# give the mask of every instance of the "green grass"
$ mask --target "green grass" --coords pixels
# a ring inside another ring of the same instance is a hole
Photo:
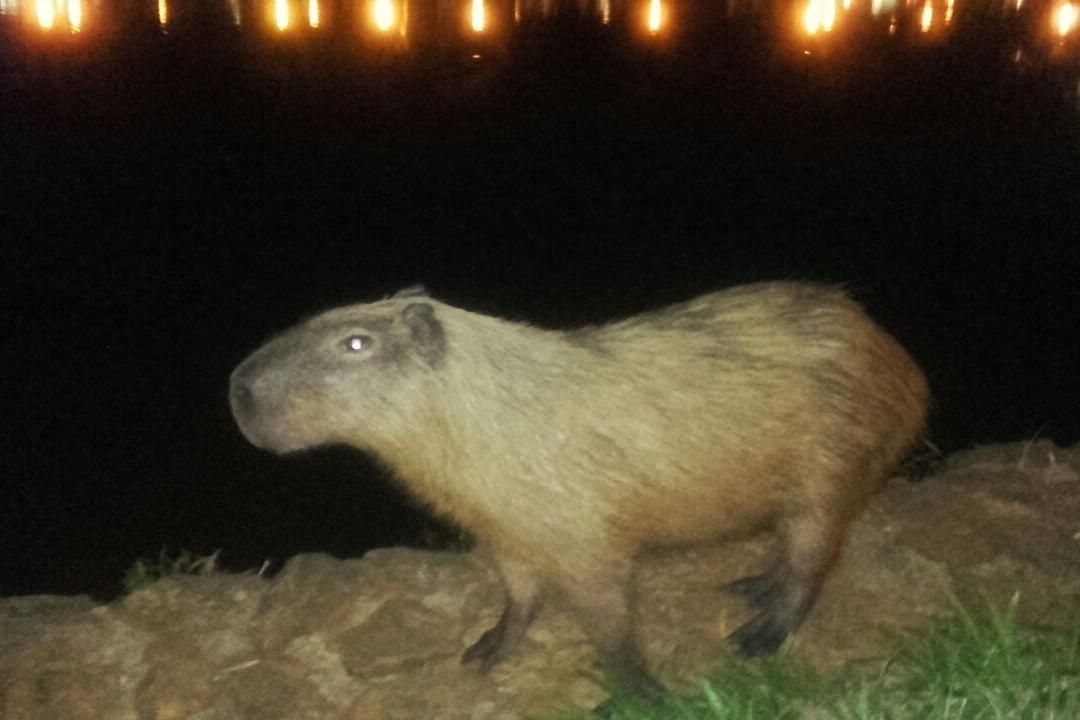
[[[604,715],[614,720],[1080,720],[1080,620],[1073,628],[1043,629],[1017,626],[1016,619],[1017,598],[1003,611],[992,609],[975,613],[955,603],[951,616],[934,621],[919,631],[891,638],[893,653],[879,662],[854,664],[832,673],[819,674],[785,657],[753,661],[732,660],[720,674],[702,682],[700,695],[672,696],[659,707],[645,707],[626,702],[616,704]],[[563,720],[597,717],[588,712],[559,716]]]
[[[169,556],[163,548],[156,560],[138,558],[125,573],[122,582],[125,593],[129,594],[146,587],[164,577],[177,574],[210,575],[218,571],[217,560],[220,553],[220,549],[207,556],[197,557],[187,550],[183,550],[175,557]]]

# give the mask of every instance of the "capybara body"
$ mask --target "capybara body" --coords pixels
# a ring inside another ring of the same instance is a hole
[[[463,659],[487,668],[510,651],[524,633],[547,589],[559,590],[569,602],[617,681],[627,690],[650,693],[657,689],[636,648],[629,597],[633,558],[647,547],[705,541],[774,530],[779,540],[775,558],[761,574],[735,581],[726,588],[745,597],[759,613],[731,637],[745,655],[772,653],[803,620],[844,541],[852,519],[923,432],[929,392],[924,376],[903,348],[840,289],[816,284],[776,282],[739,286],[616,322],[566,331],[541,329],[452,307],[411,288],[383,301],[328,310],[269,341],[233,371],[230,394],[234,417],[251,443],[279,453],[342,442],[379,457],[417,497],[472,532],[493,558],[507,589],[507,602],[500,621],[466,651]]]

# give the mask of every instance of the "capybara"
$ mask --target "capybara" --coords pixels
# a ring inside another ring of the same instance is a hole
[[[925,377],[910,355],[839,288],[810,283],[770,282],[735,287],[615,322],[566,330],[542,329],[453,307],[413,287],[382,301],[330,309],[272,339],[241,363],[231,375],[230,404],[241,431],[256,446],[281,454],[333,443],[354,446],[381,459],[416,497],[469,530],[494,560],[506,589],[506,604],[499,621],[464,652],[463,660],[487,669],[520,641],[549,587],[563,593],[618,685],[626,691],[653,694],[660,688],[648,673],[635,641],[629,594],[634,556],[650,547],[723,539],[772,529],[778,537],[778,552],[761,574],[736,580],[726,588],[744,597],[759,613],[730,636],[744,656],[773,653],[805,617],[841,547],[853,518],[923,432],[929,395]]]

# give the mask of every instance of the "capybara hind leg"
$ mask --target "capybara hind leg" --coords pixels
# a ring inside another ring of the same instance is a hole
[[[798,627],[814,604],[825,576],[835,559],[846,530],[845,523],[812,515],[804,515],[786,522],[782,531],[783,561],[762,575],[736,581],[730,589],[747,597],[752,606],[760,610],[759,614],[732,634],[730,638],[737,646],[741,654],[747,657],[767,655],[776,652],[790,633]]]
[[[539,578],[528,565],[512,559],[498,558],[497,563],[507,592],[506,603],[499,619],[495,625],[483,633],[464,653],[461,660],[462,664],[477,661],[480,670],[485,673],[497,662],[509,655],[522,638],[539,608],[542,588]]]

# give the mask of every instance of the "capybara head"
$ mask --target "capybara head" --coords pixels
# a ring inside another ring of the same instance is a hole
[[[320,314],[272,339],[245,359],[231,374],[229,398],[233,414],[244,436],[254,445],[280,454],[364,437],[375,438],[392,433],[395,424],[408,422],[423,401],[423,378],[441,365],[446,353],[446,339],[433,302],[424,295],[422,288],[411,288],[379,303],[342,307]]]

